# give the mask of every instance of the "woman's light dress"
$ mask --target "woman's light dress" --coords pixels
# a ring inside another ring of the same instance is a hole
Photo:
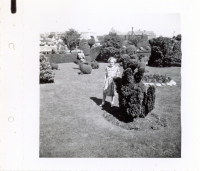
[[[119,76],[120,72],[119,67],[117,66],[112,66],[114,67],[109,66],[107,67],[106,68],[106,78],[104,86],[104,90],[103,91],[104,95],[109,96],[113,96],[117,94],[116,89],[115,82],[114,84],[113,77],[115,77]]]

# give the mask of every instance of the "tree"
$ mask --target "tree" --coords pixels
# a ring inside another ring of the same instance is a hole
[[[181,37],[182,38],[181,34],[178,34],[175,38],[176,40],[181,41]]]
[[[104,36],[104,40],[100,43],[102,44],[101,55],[102,56],[104,60],[106,60],[111,56],[118,58],[120,54],[121,49],[123,44],[123,39],[114,32],[110,32],[108,35]]]
[[[143,40],[138,36],[136,37],[132,37],[134,38],[130,37],[128,43],[129,45],[133,45],[137,47],[137,44]]]
[[[95,41],[94,36],[89,36],[92,38],[88,40],[88,44],[90,47],[91,48],[95,43]]]
[[[69,29],[69,31],[66,31],[65,36],[65,37],[64,41],[67,46],[70,50],[70,52],[77,46],[78,46],[80,41],[80,37],[81,33],[80,35],[76,30],[73,29]]]
[[[174,39],[173,38],[163,37],[160,37],[156,38],[149,40],[149,44],[151,45],[151,55],[148,62],[148,65],[158,67],[166,67],[173,66],[174,63],[177,62],[181,63],[181,54],[182,56],[181,49],[181,41],[174,41]]]

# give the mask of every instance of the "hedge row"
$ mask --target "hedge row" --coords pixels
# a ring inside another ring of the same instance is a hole
[[[75,54],[47,54],[46,57],[48,57],[49,62],[52,63],[71,63],[76,61],[77,59],[77,53],[73,53]]]
[[[73,53],[69,54],[48,54],[44,56],[48,57],[49,62],[52,63],[69,63],[76,62],[77,60],[77,54],[79,53]],[[87,59],[87,56],[90,56],[91,57],[90,61],[95,60],[96,60],[96,59],[100,52],[100,48],[101,48],[99,45],[98,47],[94,47],[90,49],[90,55],[87,55],[86,57]]]

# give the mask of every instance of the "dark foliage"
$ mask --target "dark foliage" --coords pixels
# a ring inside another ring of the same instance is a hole
[[[65,38],[63,40],[64,42],[70,50],[70,51],[76,48],[77,45],[78,47],[80,40],[80,35],[77,31],[73,29],[69,29],[69,31],[66,31],[65,36]]]
[[[117,62],[121,63],[119,62],[121,62],[124,70],[128,68],[130,68],[134,71],[138,66],[138,61],[136,60],[131,59],[129,55],[126,54],[122,55],[119,59],[118,57]]]
[[[123,42],[122,38],[115,33],[110,32],[109,35],[107,35],[105,36],[103,41],[101,42],[102,46],[100,54],[101,56],[104,60],[108,60],[108,58],[112,56],[113,57],[118,58],[120,55],[121,50]]]
[[[151,39],[149,42],[151,46],[151,55],[148,62],[148,65],[158,67],[169,67],[173,65],[173,62],[181,62],[181,42],[170,38],[163,37],[159,37],[157,38]]]
[[[181,41],[182,37],[181,34],[178,34],[175,38],[176,40]]]
[[[143,82],[150,83],[167,83],[171,81],[172,79],[169,77],[165,75],[153,74],[154,75],[151,74],[149,75],[144,75],[143,79],[142,80]]]
[[[53,83],[54,81],[54,76],[55,76],[53,71],[52,70],[52,69],[47,57],[43,55],[40,55],[40,83]]]
[[[94,44],[95,44],[95,40],[93,36],[90,37],[92,38],[88,40],[88,44],[90,47],[91,49]]]
[[[142,81],[141,81],[143,77],[144,73],[144,71],[140,64],[138,64],[135,60],[133,64],[130,60],[131,59],[124,56],[119,59],[123,64],[124,71],[120,80],[120,78],[116,78],[114,79],[119,97],[119,104],[120,108],[123,112],[126,115],[131,116],[134,118],[140,117],[144,117],[150,112],[153,110],[155,102],[155,87],[151,86],[146,90],[146,88]],[[138,70],[137,71],[134,69],[138,68]]]
[[[142,41],[141,37],[130,37],[128,41],[129,46],[130,45],[135,45],[133,46],[137,47],[137,44]]]

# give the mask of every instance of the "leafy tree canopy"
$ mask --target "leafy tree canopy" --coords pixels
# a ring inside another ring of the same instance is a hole
[[[120,54],[120,52],[122,48],[123,43],[123,39],[114,32],[110,31],[108,35],[104,36],[104,38],[102,42],[101,41],[102,46],[101,53],[101,58],[102,56],[104,60],[106,60],[110,57],[112,56],[118,58]]]
[[[70,50],[70,51],[74,49],[75,47],[79,45],[80,39],[81,34],[77,33],[79,32],[73,29],[69,29],[69,31],[66,31],[64,41],[67,46]]]

